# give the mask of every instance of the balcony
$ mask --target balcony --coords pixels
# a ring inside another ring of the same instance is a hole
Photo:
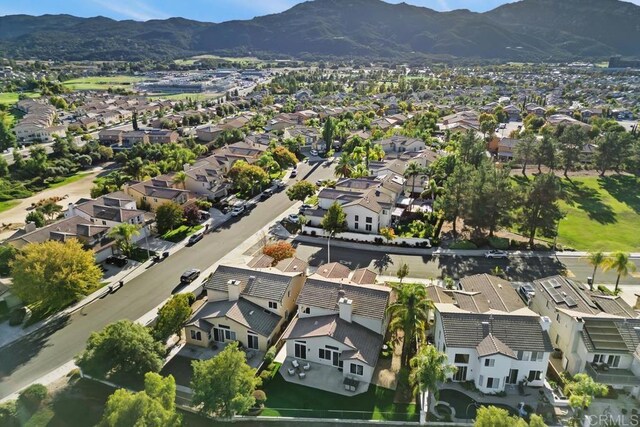
[[[640,385],[640,377],[635,376],[631,370],[627,369],[622,369],[610,368],[606,371],[601,368],[597,369],[590,363],[585,363],[585,372],[595,380],[600,383],[615,386],[636,386]]]

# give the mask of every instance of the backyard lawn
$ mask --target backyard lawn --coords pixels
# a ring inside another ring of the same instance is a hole
[[[110,88],[132,88],[134,83],[135,83],[145,80],[144,78],[132,76],[111,76],[107,77],[103,76],[99,76],[95,77],[86,77],[68,80],[62,83],[71,90],[106,90]]]
[[[562,211],[566,212],[566,217],[560,221],[558,241],[561,245],[568,246],[578,250],[592,251],[596,250],[638,252],[640,248],[640,179],[632,176],[618,175],[603,177],[588,177],[572,178],[570,183],[566,178],[562,181],[565,193],[564,200],[560,203]]]
[[[312,388],[286,382],[281,375],[277,374],[263,388],[267,396],[265,407],[261,415],[266,416],[285,416],[323,418],[336,418],[378,420],[418,421],[418,417],[415,404],[397,404],[393,403],[395,391],[371,385],[366,393],[349,397],[322,391]]]
[[[168,232],[161,236],[162,239],[175,243],[181,241],[204,227],[201,225],[191,226],[183,225]]]

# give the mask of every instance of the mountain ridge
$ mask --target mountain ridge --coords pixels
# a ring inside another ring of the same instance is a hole
[[[232,55],[256,54],[275,57],[312,58],[335,57],[403,60],[410,58],[459,58],[485,60],[511,60],[544,61],[606,58],[617,55],[640,58],[640,45],[634,41],[640,40],[640,6],[617,0],[524,0],[505,4],[487,12],[479,13],[465,9],[443,12],[404,3],[392,4],[379,0],[314,0],[297,4],[283,12],[242,20],[211,23],[177,17],[151,21],[115,20],[104,17],[81,18],[70,15],[11,15],[0,17],[0,56],[21,59],[29,58],[75,60],[117,60],[168,59],[208,53]]]

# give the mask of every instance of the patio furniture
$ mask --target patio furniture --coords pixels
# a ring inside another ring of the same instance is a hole
[[[304,379],[306,377],[306,373],[302,372],[301,371],[298,375],[300,379]]]
[[[288,373],[290,376],[294,376],[296,372],[296,370],[292,368],[290,368],[288,369]]]
[[[307,364],[303,365],[303,370],[305,371],[309,371],[311,367],[310,363],[305,363]]]
[[[292,359],[292,366],[297,369],[300,366],[298,361],[294,359],[293,361]]]

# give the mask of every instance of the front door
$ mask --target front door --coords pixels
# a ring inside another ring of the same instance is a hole
[[[518,374],[518,370],[516,369],[511,369],[507,378],[507,384],[516,384],[517,382]]]
[[[467,366],[455,366],[457,367],[457,371],[455,373],[453,377],[453,381],[456,381],[461,382],[466,381],[467,377]]]
[[[332,365],[339,368],[343,366],[343,362],[339,360],[340,358],[340,353],[335,351],[333,351],[332,354]]]
[[[223,329],[215,328],[213,329],[214,341],[219,342],[223,342],[225,341],[224,334],[225,331]]]

